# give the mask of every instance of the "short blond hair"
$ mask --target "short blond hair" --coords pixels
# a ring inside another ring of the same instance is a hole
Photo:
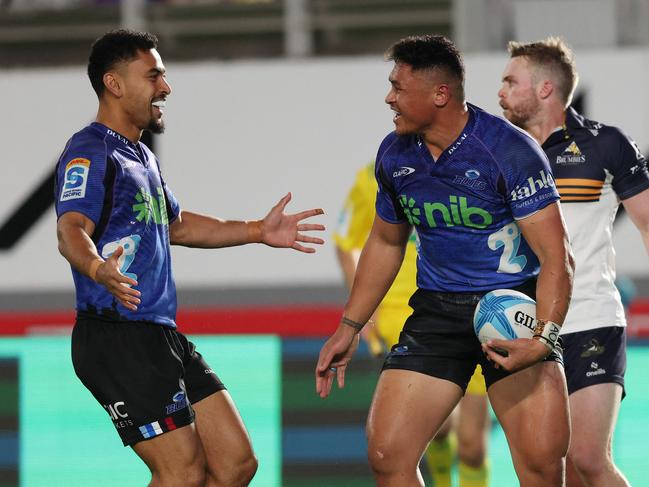
[[[553,79],[557,84],[556,88],[560,99],[566,107],[570,104],[579,79],[574,60],[572,51],[561,37],[549,37],[543,40],[529,43],[521,43],[514,41],[508,42],[508,48],[511,58],[523,56],[527,58],[535,67],[549,72]]]

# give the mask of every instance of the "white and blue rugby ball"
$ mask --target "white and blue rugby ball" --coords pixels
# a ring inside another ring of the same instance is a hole
[[[532,338],[536,320],[536,302],[528,296],[518,291],[507,289],[498,289],[485,294],[479,302],[474,313],[474,330],[480,342],[484,343],[492,339],[510,340],[520,338]]]

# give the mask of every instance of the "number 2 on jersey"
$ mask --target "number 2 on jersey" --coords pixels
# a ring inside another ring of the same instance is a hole
[[[503,251],[497,271],[499,273],[516,273],[520,272],[525,268],[527,261],[526,256],[517,254],[520,244],[521,236],[519,227],[515,222],[511,222],[499,230],[491,234],[488,239],[488,245],[491,250],[496,251],[502,247]]]

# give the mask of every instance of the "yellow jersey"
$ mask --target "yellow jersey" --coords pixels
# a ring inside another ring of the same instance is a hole
[[[375,215],[375,200],[378,187],[374,174],[374,162],[358,171],[354,184],[349,192],[339,218],[338,225],[334,235],[334,241],[341,250],[348,252],[362,249],[370,233]],[[408,305],[409,298],[416,291],[416,261],[417,257],[416,242],[416,234],[413,230],[407,246],[405,256],[400,270],[380,306],[377,319],[379,323],[379,332],[386,340],[390,346],[396,343],[395,337],[403,326],[405,320],[411,311]],[[381,314],[387,314],[388,310],[393,317],[387,323],[382,319]],[[399,312],[400,318],[392,313]]]

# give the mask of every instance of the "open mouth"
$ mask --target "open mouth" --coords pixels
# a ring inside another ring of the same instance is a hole
[[[152,103],[153,108],[154,107],[161,113],[163,112],[163,108],[167,107],[166,106],[166,100],[162,99],[163,100],[157,100],[153,102]]]

